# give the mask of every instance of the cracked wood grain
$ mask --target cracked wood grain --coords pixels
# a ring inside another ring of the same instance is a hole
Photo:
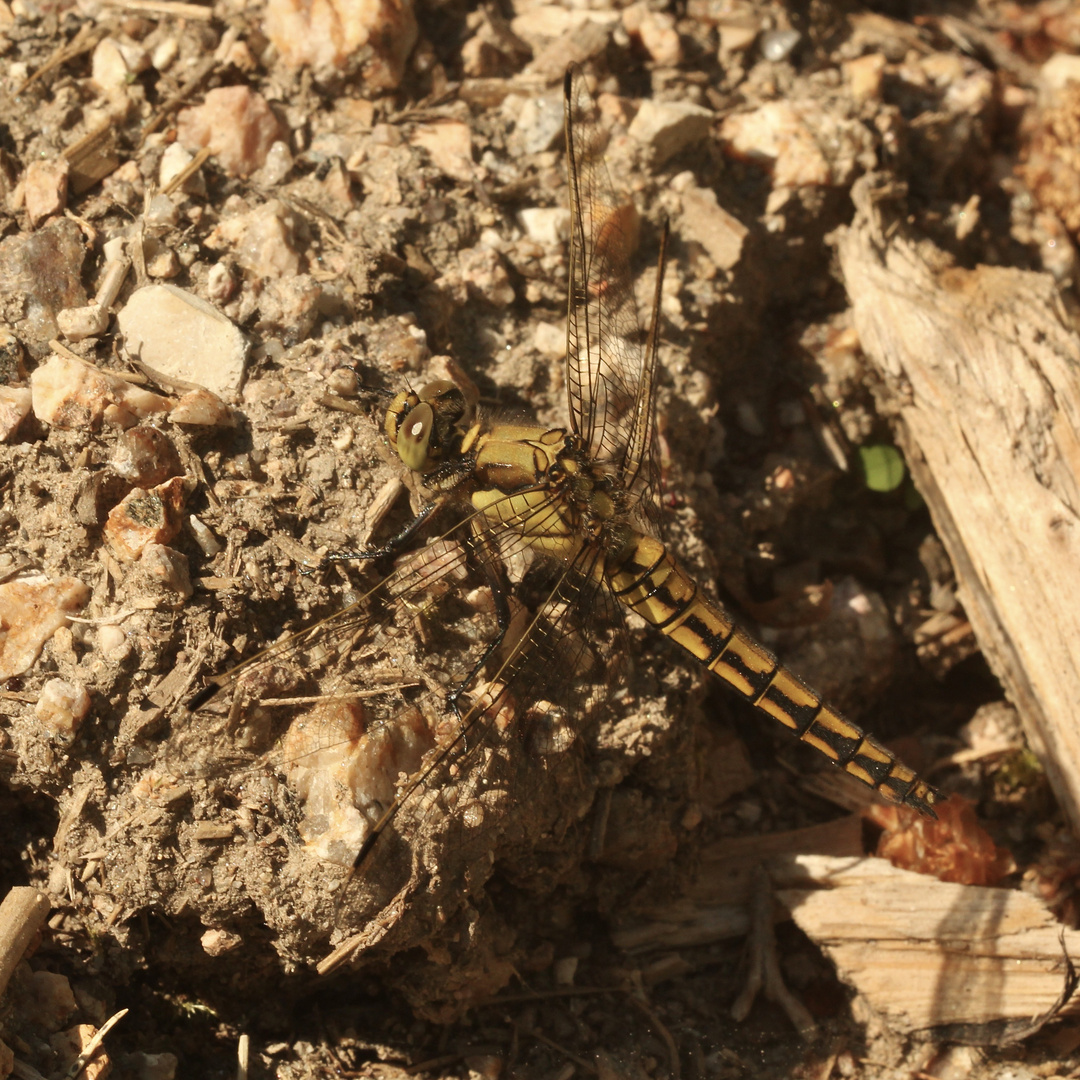
[[[1075,830],[1080,831],[1080,573],[1080,379],[1080,342],[1050,276],[1003,267],[959,268],[941,249],[911,233],[890,203],[892,193],[865,176],[854,187],[855,221],[838,239],[838,255],[862,347],[880,379],[874,390],[880,410],[893,418],[897,439],[956,569],[963,604],[989,662],[1022,717],[1026,734]]]

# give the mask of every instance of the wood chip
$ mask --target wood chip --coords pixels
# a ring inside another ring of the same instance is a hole
[[[0,994],[3,994],[13,973],[35,936],[44,924],[50,908],[49,898],[39,890],[28,887],[15,887],[9,890],[0,906]]]
[[[1029,1019],[1050,1010],[1061,996],[1066,973],[1061,927],[1050,910],[1037,898],[1015,890],[951,884],[895,868],[885,860],[796,855],[783,869],[773,862],[768,865],[776,885],[786,878],[789,885],[777,888],[776,899],[788,909],[797,925],[828,954],[841,979],[853,986],[899,1032],[956,1024],[991,1024],[1002,1020]],[[1080,954],[1080,931],[1064,931],[1064,948],[1072,955]],[[805,884],[794,885],[801,875]]]

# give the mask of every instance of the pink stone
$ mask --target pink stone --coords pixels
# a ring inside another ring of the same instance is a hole
[[[346,69],[354,58],[367,50],[370,54],[363,65],[363,78],[371,88],[395,89],[401,81],[406,61],[417,39],[417,26],[412,0],[268,0],[263,28],[278,50],[283,61],[293,67],[333,68]]]
[[[32,396],[31,391],[25,387],[0,386],[0,442],[9,441],[16,433],[22,421],[30,413]]]
[[[243,85],[213,89],[207,93],[201,105],[182,110],[177,118],[177,137],[182,145],[192,151],[209,148],[222,168],[231,176],[248,176],[264,164],[272,144],[284,135],[281,125],[264,97]]]
[[[184,478],[175,477],[169,481],[151,489],[135,488],[110,512],[104,528],[105,538],[114,554],[124,562],[132,562],[138,559],[148,544],[167,544],[179,533],[184,502]]]
[[[56,1055],[60,1071],[69,1069],[90,1046],[98,1030],[90,1024],[79,1024],[51,1037],[50,1044]],[[77,1075],[88,1080],[102,1080],[110,1074],[113,1067],[112,1062],[103,1046],[99,1046]]]
[[[34,161],[27,168],[25,180],[25,201],[26,209],[32,225],[36,226],[47,218],[63,211],[67,200],[69,167],[66,159],[61,158],[53,161]]]
[[[33,409],[36,417],[43,422],[64,429],[88,428],[97,430],[105,419],[119,428],[129,427],[155,413],[168,411],[174,406],[172,400],[134,385],[107,371],[98,368],[75,357],[53,355],[46,363],[35,370],[30,377]]]
[[[90,598],[90,590],[77,579],[70,577],[49,581],[45,576],[0,583],[0,682],[28,671],[34,664],[45,642],[61,627],[66,625],[70,613],[80,610]]]

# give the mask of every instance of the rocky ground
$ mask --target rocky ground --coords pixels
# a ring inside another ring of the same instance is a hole
[[[611,933],[680,896],[709,840],[761,836],[829,820],[837,810],[807,778],[827,766],[701,676],[665,640],[630,626],[628,663],[595,672],[568,741],[547,730],[539,770],[520,746],[489,767],[486,803],[466,770],[451,771],[396,827],[401,843],[359,881],[311,845],[313,809],[298,806],[295,747],[271,705],[238,718],[223,705],[186,713],[194,690],[267,643],[355,602],[371,584],[364,567],[321,558],[383,540],[407,522],[418,495],[383,436],[384,394],[447,375],[475,388],[483,415],[564,424],[568,215],[561,84],[568,61],[580,63],[597,101],[621,222],[634,224],[639,307],[648,310],[663,221],[672,233],[660,304],[659,457],[667,537],[682,563],[810,683],[942,785],[965,794],[1022,871],[1038,863],[1067,919],[1074,854],[1035,761],[1013,738],[985,753],[987,716],[1008,713],[958,602],[950,563],[875,404],[829,238],[852,218],[851,184],[871,171],[903,193],[911,224],[965,268],[984,263],[1046,271],[1072,312],[1080,199],[1080,21],[1070,4],[861,7],[697,0],[680,7],[434,6],[204,6],[147,0],[63,6],[0,1],[0,677],[0,884],[47,888],[55,904],[41,945],[15,976],[0,1023],[19,1064],[60,1075],[66,1032],[130,1009],[106,1042],[117,1076],[226,1075],[249,1039],[252,1075],[526,1075],[826,1077],[1070,1075],[1078,1043],[1062,1030],[986,1056],[896,1034],[846,991],[813,943],[787,923],[777,925],[782,974],[821,1030],[805,1042],[779,1007],[761,1002],[738,1024],[730,1008],[743,983],[742,937],[639,953],[615,948]],[[445,735],[425,710],[491,627],[491,608],[471,592],[448,626],[414,613],[389,647],[365,640],[355,672],[364,686],[428,686],[414,725],[420,754]],[[359,932],[364,963],[319,976],[314,965]],[[379,749],[391,777],[415,767],[400,743]]]

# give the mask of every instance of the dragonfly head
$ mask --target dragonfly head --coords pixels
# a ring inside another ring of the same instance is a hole
[[[394,450],[409,469],[421,473],[430,472],[450,456],[461,453],[461,446],[470,422],[470,411],[464,394],[455,384],[447,380],[439,380],[424,386],[419,393],[410,389],[396,395],[387,410],[383,428]]]

